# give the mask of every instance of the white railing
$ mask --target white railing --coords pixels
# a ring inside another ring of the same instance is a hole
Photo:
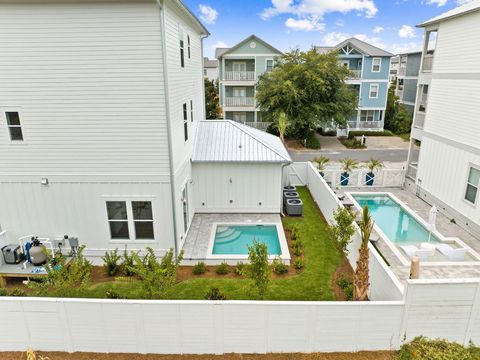
[[[251,81],[255,80],[255,71],[225,71],[224,73],[223,80],[238,80],[243,81],[241,80],[247,81]]]
[[[226,97],[224,106],[241,107],[250,107],[255,106],[255,98],[253,97]]]
[[[424,127],[425,117],[425,113],[423,112],[417,111],[415,115],[414,126],[419,128],[423,128]]]
[[[405,174],[405,170],[401,169],[382,169],[375,172],[373,186],[378,187],[398,187],[403,186]],[[359,169],[350,173],[349,176],[348,187],[369,187],[366,183],[366,174],[370,171],[367,169]],[[340,169],[328,169],[324,171],[324,179],[334,188],[346,187],[340,185],[341,175],[344,172]]]
[[[383,125],[384,125],[383,121],[348,121],[348,124],[350,128],[350,130],[357,129],[383,129]]]
[[[268,127],[273,123],[271,122],[244,122],[244,124],[257,129],[259,130],[266,131]]]
[[[417,169],[417,165],[412,163],[408,165],[406,175],[407,176],[414,180],[416,179]]]
[[[350,69],[351,74],[350,74],[345,78],[348,79],[360,79],[361,77],[361,70],[352,70]]]
[[[432,71],[433,59],[434,55],[430,54],[425,54],[424,57],[422,67],[422,71],[425,72],[430,72]]]

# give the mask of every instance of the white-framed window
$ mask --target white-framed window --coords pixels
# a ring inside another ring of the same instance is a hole
[[[361,110],[360,113],[360,121],[374,121],[374,110]]]
[[[188,59],[192,58],[191,57],[191,50],[190,37],[191,36],[187,35],[187,47]]]
[[[378,57],[374,57],[372,60],[372,72],[380,72],[381,70],[381,61],[382,59]]]
[[[467,184],[464,199],[473,204],[475,204],[477,199],[480,185],[480,168],[470,167],[468,176],[467,180]]]
[[[181,28],[179,28],[179,39],[180,57],[180,62],[181,68],[184,68],[185,66],[185,59],[184,40],[184,36],[183,32]]]
[[[185,143],[188,139],[188,114],[187,103],[184,103],[183,106],[183,115],[184,133],[184,137]]]
[[[407,57],[408,56],[402,56],[400,62],[400,68],[404,69],[405,67],[406,69]]]
[[[193,100],[190,100],[190,119],[192,123],[194,120],[193,102]]]
[[[204,72],[204,76],[207,76],[207,69],[204,69],[203,72]]]
[[[6,123],[11,141],[14,142],[19,141],[24,141],[22,128],[20,120],[20,116],[19,112],[15,111],[6,111],[5,114],[6,119]]]
[[[378,98],[378,94],[379,86],[378,84],[370,84],[369,97],[370,98]]]
[[[233,90],[233,97],[246,97],[246,88],[244,87],[234,87]]]
[[[109,227],[110,235],[111,240],[154,240],[154,226],[152,205],[152,201],[116,200],[106,200],[107,219]]]
[[[272,59],[266,59],[266,72],[271,72],[273,70],[274,66],[274,60]]]
[[[246,63],[244,62],[233,62],[232,67],[233,67],[233,71],[238,72],[246,72]]]

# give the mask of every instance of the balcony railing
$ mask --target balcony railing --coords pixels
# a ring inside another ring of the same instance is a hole
[[[360,79],[361,77],[361,70],[352,70],[350,69],[351,74],[350,74],[346,77],[347,81],[349,79],[351,80],[356,79]]]
[[[253,97],[226,97],[225,100],[225,106],[238,107],[250,107],[255,106],[255,98]]]
[[[424,127],[425,117],[425,113],[423,112],[417,111],[415,115],[414,123],[414,127],[421,128],[423,129]]]
[[[382,129],[384,124],[383,121],[348,121],[348,126],[352,129]]]
[[[236,81],[234,80],[241,81],[254,81],[255,79],[255,71],[225,71],[224,73],[223,80],[231,80]]]
[[[403,87],[401,90],[400,88],[395,90],[395,95],[399,97],[401,100],[403,97]]]
[[[416,179],[417,169],[417,165],[416,163],[412,163],[408,165],[407,169],[406,176],[414,180]]]
[[[430,72],[432,71],[433,57],[435,55],[430,54],[426,54],[424,57],[422,67],[422,71],[425,72]]]
[[[266,131],[268,127],[273,123],[271,122],[251,122],[237,121],[238,122],[251,127],[255,128],[259,130]],[[233,120],[235,121],[237,120]]]

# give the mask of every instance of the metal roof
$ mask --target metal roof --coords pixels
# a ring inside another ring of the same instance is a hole
[[[203,64],[204,68],[217,68],[218,66],[218,60],[211,60],[207,57],[204,57]]]
[[[337,45],[333,47],[329,47],[321,46],[315,47],[319,53],[324,53],[328,52],[332,50],[339,50],[345,46],[345,45],[349,44],[355,48],[359,51],[367,55],[372,56],[382,56],[389,57],[393,56],[393,54],[384,50],[367,43],[354,37],[352,37],[343,41]]]
[[[218,60],[220,58],[227,53],[239,47],[243,44],[249,41],[254,40],[261,43],[265,46],[271,49],[272,51],[277,53],[281,55],[283,53],[262,39],[257,36],[253,34],[238,43],[234,46],[230,48],[216,48],[215,51],[215,56]]]
[[[449,19],[470,13],[476,11],[480,10],[480,0],[473,0],[461,6],[455,8],[440,15],[430,19],[416,26],[419,27],[424,27],[436,23]]]
[[[284,145],[278,137],[231,120],[205,120],[199,122],[197,129],[192,158],[192,162],[252,162],[275,163],[287,163],[292,161]]]

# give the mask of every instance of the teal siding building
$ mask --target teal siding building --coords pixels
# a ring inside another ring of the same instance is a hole
[[[355,38],[350,38],[333,47],[316,47],[318,52],[323,53],[334,51],[338,52],[340,63],[351,71],[351,75],[346,81],[349,85],[357,91],[358,97],[357,112],[348,119],[348,125],[350,130],[375,130],[382,131],[383,129],[387,97],[390,66],[390,60],[393,54]]]
[[[255,99],[255,89],[258,78],[264,73],[272,70],[278,58],[284,54],[263,40],[254,35],[252,35],[231,48],[217,48],[215,56],[218,60],[219,66],[219,85],[220,105],[222,106],[224,119],[234,120],[263,130],[270,124],[264,121],[263,113],[258,109]]]
[[[417,93],[418,76],[419,76],[422,52],[418,51],[417,52],[403,53],[399,54],[400,62],[399,69],[397,75],[397,81],[395,93],[399,98],[399,102],[403,104],[408,111],[413,115]]]

